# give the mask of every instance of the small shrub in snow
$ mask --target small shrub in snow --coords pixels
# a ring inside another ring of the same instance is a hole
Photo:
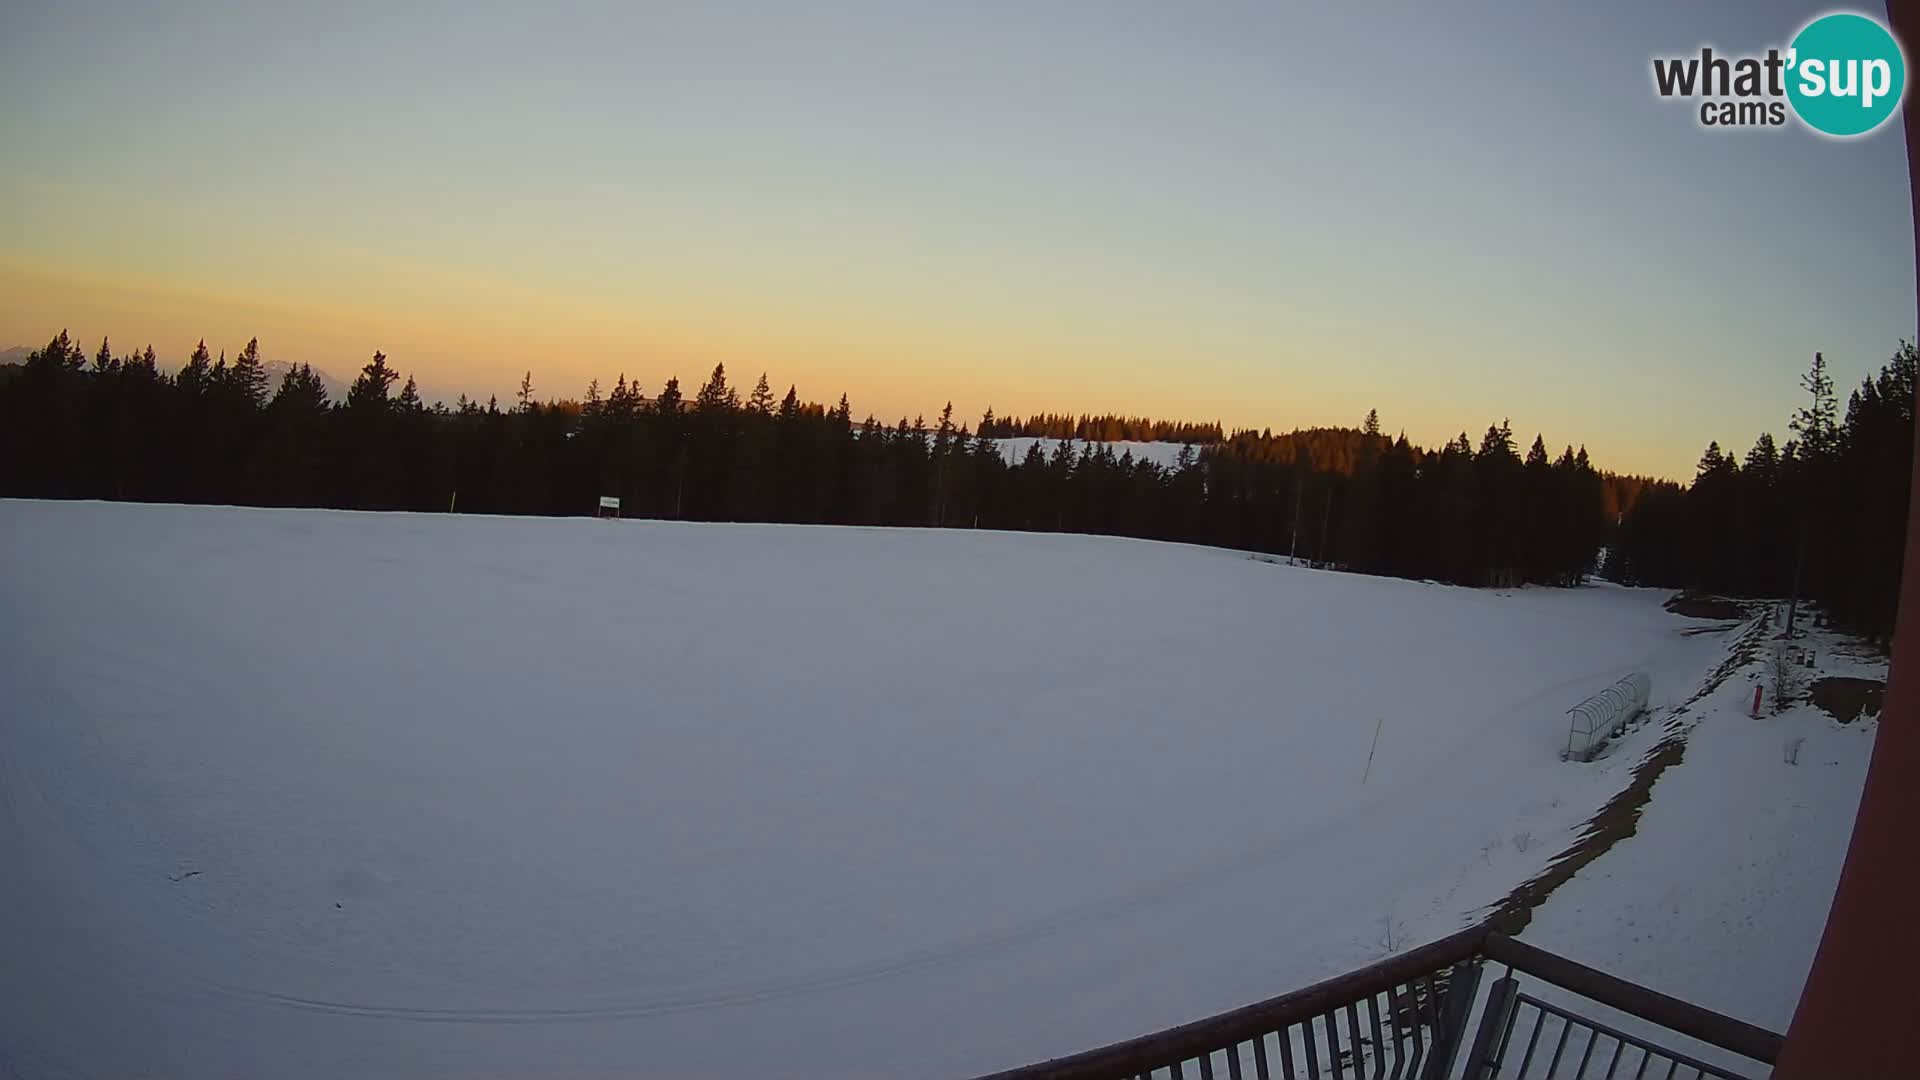
[[[1795,736],[1786,740],[1783,749],[1783,760],[1790,765],[1797,765],[1800,752],[1806,740],[1804,736]]]
[[[1512,837],[1513,846],[1516,850],[1523,853],[1527,851],[1531,843],[1531,835],[1530,831],[1524,831],[1516,834]]]
[[[1387,955],[1393,955],[1403,947],[1405,939],[1405,926],[1394,919],[1391,908],[1383,915],[1382,926],[1382,933],[1378,943]]]
[[[1775,715],[1785,710],[1804,690],[1804,677],[1796,661],[1792,647],[1784,642],[1775,644],[1769,655],[1766,669],[1772,699],[1771,710]]]

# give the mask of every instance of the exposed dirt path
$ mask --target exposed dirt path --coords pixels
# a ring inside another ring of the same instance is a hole
[[[1577,840],[1553,859],[1543,872],[1517,886],[1506,898],[1491,906],[1489,921],[1505,934],[1518,935],[1530,923],[1534,909],[1584,867],[1600,857],[1620,841],[1635,834],[1639,819],[1661,774],[1684,757],[1688,736],[1695,722],[1689,718],[1692,706],[1724,684],[1736,671],[1757,659],[1761,645],[1771,624],[1771,608],[1767,605],[1754,605],[1764,610],[1746,612],[1752,619],[1731,646],[1727,658],[1714,669],[1690,697],[1669,711],[1664,721],[1665,734],[1646,754],[1634,769],[1629,784],[1605,804],[1583,827]]]

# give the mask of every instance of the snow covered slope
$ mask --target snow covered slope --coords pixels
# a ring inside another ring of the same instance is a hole
[[[1658,779],[1636,832],[1574,877],[1537,910],[1524,939],[1601,969],[1778,1032],[1787,1030],[1820,939],[1847,849],[1878,724],[1877,717],[1842,723],[1812,704],[1798,703],[1779,715],[1750,716],[1753,687],[1769,685],[1763,653],[1690,709],[1685,756]],[[1838,635],[1813,630],[1809,637],[1821,674],[1886,679],[1887,660]],[[1751,1062],[1665,1032],[1654,1034],[1630,1018],[1584,1003],[1577,1007],[1605,1022],[1642,1033],[1738,1072],[1755,1068]]]
[[[1174,467],[1184,444],[1168,442],[1113,441],[1097,444],[1110,448],[1116,457],[1130,453],[1135,461],[1148,461],[1167,468]],[[1037,444],[1044,455],[1052,456],[1061,440],[1041,437],[1015,437],[994,440],[999,444],[1004,459],[1010,463],[1022,461],[1030,446]],[[1073,448],[1077,454],[1088,445],[1083,441],[1074,441]],[[1195,446],[1191,448],[1196,458],[1203,447]]]
[[[0,1035],[0,1073],[127,1075],[957,1075],[1077,1050],[1293,988],[1463,925],[1564,846],[1568,830],[1624,784],[1628,758],[1564,764],[1565,709],[1631,669],[1652,671],[1654,705],[1683,698],[1723,651],[1724,637],[1659,609],[1661,594],[1603,587],[1494,593],[1277,566],[1212,549],[1080,536],[0,502]]]

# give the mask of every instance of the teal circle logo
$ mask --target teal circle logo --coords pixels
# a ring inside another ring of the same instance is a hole
[[[1852,13],[1834,13],[1815,20],[1800,31],[1789,48],[1787,96],[1796,114],[1809,126],[1829,136],[1849,137],[1872,131],[1893,114],[1902,99],[1905,86],[1905,61],[1901,48],[1886,28],[1869,17]]]

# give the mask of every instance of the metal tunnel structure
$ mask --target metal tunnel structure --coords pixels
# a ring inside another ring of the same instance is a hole
[[[1646,710],[1650,691],[1650,678],[1645,672],[1635,672],[1623,678],[1569,710],[1569,732],[1566,758],[1589,762],[1606,741],[1618,734],[1625,725]]]

